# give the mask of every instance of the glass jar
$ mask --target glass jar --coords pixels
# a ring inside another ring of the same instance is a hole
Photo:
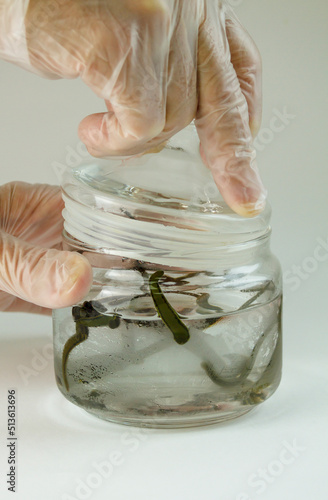
[[[154,427],[185,427],[214,423],[237,417],[249,411],[271,396],[279,385],[281,374],[281,321],[282,283],[279,263],[270,250],[270,207],[254,218],[244,218],[235,214],[223,201],[208,170],[200,160],[198,139],[194,128],[189,127],[172,138],[160,153],[151,153],[140,157],[100,160],[63,172],[61,180],[65,205],[63,215],[65,220],[64,241],[65,249],[79,252],[88,258],[94,269],[94,282],[88,297],[74,307],[57,310],[53,312],[55,367],[58,388],[68,400],[100,418],[124,424]]]

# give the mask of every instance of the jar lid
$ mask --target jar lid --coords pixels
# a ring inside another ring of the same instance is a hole
[[[95,160],[72,169],[67,168],[61,175],[61,181],[65,206],[64,215],[66,231],[75,238],[90,243],[89,230],[99,246],[113,248],[118,243],[113,241],[114,232],[130,251],[139,241],[140,249],[144,244],[148,248],[154,245],[159,252],[166,253],[170,247],[174,255],[199,254],[199,252],[215,252],[220,247],[253,241],[266,235],[270,230],[269,226],[271,211],[269,203],[263,212],[252,218],[245,218],[234,213],[224,201],[216,186],[211,173],[203,163],[199,153],[199,140],[194,126],[189,126],[172,138],[160,153],[147,154],[137,157]],[[140,256],[136,249],[136,255]]]

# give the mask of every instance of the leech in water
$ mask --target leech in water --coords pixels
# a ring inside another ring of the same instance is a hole
[[[67,376],[67,363],[69,355],[73,349],[86,340],[89,335],[89,327],[98,327],[105,326],[114,329],[118,327],[120,323],[120,319],[118,315],[108,316],[104,315],[95,310],[91,302],[86,301],[82,306],[74,306],[72,309],[72,313],[76,326],[76,333],[68,339],[64,346],[62,358],[62,370],[64,383],[67,391],[69,391],[69,386]]]
[[[62,360],[62,370],[63,378],[65,385],[67,391],[69,391],[69,386],[67,376],[67,363],[70,352],[78,345],[85,341],[89,335],[88,327],[77,322],[76,327],[76,334],[69,338],[65,344],[63,351]]]
[[[119,315],[114,315],[110,316],[101,313],[95,309],[99,303],[90,301],[85,301],[82,306],[76,306],[72,308],[72,313],[76,326],[76,334],[67,340],[63,350],[62,363],[62,368],[63,378],[67,391],[69,391],[69,386],[67,378],[67,364],[68,358],[72,350],[88,338],[90,327],[108,327],[112,329],[118,328],[120,324],[120,319]],[[150,293],[156,309],[160,317],[172,333],[176,342],[181,345],[185,344],[190,338],[189,330],[180,318],[178,314],[168,302],[161,289],[158,282],[160,278],[164,275],[164,271],[158,271],[151,275],[149,282]],[[215,362],[206,361],[206,358],[212,358],[206,350],[207,348],[206,342],[197,336],[200,345],[198,345],[195,354],[204,356],[205,360],[200,364],[212,381],[218,385],[225,386],[231,386],[246,380],[254,365],[256,357],[261,347],[266,336],[266,331],[257,343],[239,375],[232,380],[227,380],[219,376],[215,370]],[[269,281],[250,299],[245,302],[238,310],[242,310],[246,308],[256,301],[269,287],[273,283]],[[212,305],[208,302],[209,294],[202,294],[197,300],[198,305],[203,308],[216,311],[221,308]],[[215,323],[224,319],[223,315],[220,319],[215,319]],[[143,270],[145,276],[147,272]]]
[[[245,381],[253,368],[258,354],[268,333],[271,331],[271,326],[263,333],[258,341],[254,347],[250,356],[245,363],[244,367],[241,371],[237,376],[230,380],[225,379],[219,376],[216,372],[212,364],[205,362],[201,363],[201,366],[205,371],[211,380],[216,384],[223,387],[233,386],[237,384]]]
[[[176,311],[174,310],[165,297],[160,287],[158,282],[160,278],[164,275],[164,271],[158,271],[150,276],[149,282],[151,295],[156,309],[159,315],[167,327],[169,328],[173,335],[176,342],[181,345],[185,344],[189,340],[190,336],[188,328],[184,324],[181,320]]]
[[[218,385],[223,386],[232,386],[246,380],[255,363],[256,357],[266,337],[267,331],[262,334],[260,339],[255,346],[252,352],[250,357],[246,362],[241,372],[235,377],[231,380],[227,380],[218,375],[214,367],[213,363],[205,361],[201,362],[201,366],[205,371],[211,380]],[[238,311],[245,309],[257,300],[269,287],[272,283],[272,281],[268,281],[257,293],[238,308]],[[224,315],[215,322],[217,323],[223,319],[224,319]],[[252,362],[249,364],[250,360]]]

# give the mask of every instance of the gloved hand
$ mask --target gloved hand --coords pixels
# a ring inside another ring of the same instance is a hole
[[[258,174],[252,138],[259,128],[261,116],[261,63],[256,47],[225,1],[212,0],[30,0],[26,11],[28,0],[0,0],[2,7],[2,27],[0,33],[6,33],[6,27],[15,28],[17,36],[7,34],[7,44],[0,40],[0,56],[18,63],[44,76],[54,78],[74,78],[79,76],[99,96],[105,99],[108,112],[95,114],[83,119],[79,129],[80,136],[93,156],[128,155],[137,154],[153,148],[165,141],[196,118],[196,123],[202,146],[202,157],[212,171],[216,183],[227,203],[237,212],[243,215],[253,215],[264,208],[266,193]],[[22,14],[25,10],[25,35],[23,31]]]
[[[63,226],[62,212],[63,206],[60,189],[56,186],[42,185],[33,185],[21,182],[5,184],[0,187],[0,311],[20,311],[50,314],[51,309],[73,305],[83,298],[87,294],[92,282],[92,270],[88,261],[76,252],[61,251],[61,235]]]

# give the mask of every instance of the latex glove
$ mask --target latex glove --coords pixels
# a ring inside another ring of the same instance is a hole
[[[60,190],[57,186],[41,185],[34,185],[18,182],[4,185],[0,187],[0,311],[19,311],[45,313],[50,313],[51,309],[73,305],[83,298],[87,294],[92,282],[92,270],[88,261],[76,252],[60,251],[61,246],[63,223],[62,215],[63,203]]]
[[[106,100],[107,112],[94,114],[83,120],[79,129],[80,136],[93,156],[129,155],[137,154],[153,148],[162,143],[188,124],[195,117],[202,145],[202,156],[212,171],[216,183],[227,203],[237,212],[244,215],[253,215],[264,207],[266,193],[257,170],[251,130],[255,134],[259,127],[261,114],[261,63],[256,47],[227,4],[216,0],[30,0],[25,19],[28,60],[32,70],[44,76],[70,78],[80,77],[95,93]],[[17,5],[27,4],[22,0],[0,0],[0,4]],[[15,46],[13,61],[20,50]],[[18,9],[12,9],[13,15],[17,15]]]

